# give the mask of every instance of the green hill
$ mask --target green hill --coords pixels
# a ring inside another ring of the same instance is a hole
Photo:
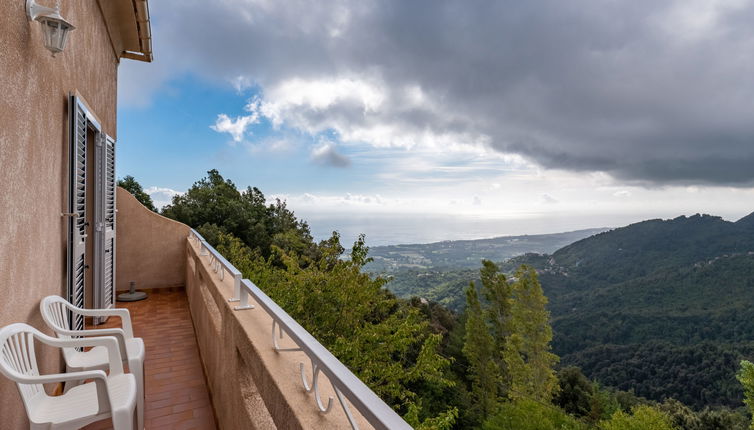
[[[741,253],[754,250],[754,229],[750,229],[750,223],[742,219],[740,224],[726,221],[718,217],[698,214],[690,217],[683,216],[670,220],[649,220],[606,232],[578,241],[555,252],[550,265],[582,281],[589,281],[589,288],[623,281],[649,275],[659,270],[693,264],[727,254]]]
[[[709,215],[682,216],[671,220],[651,220],[600,233],[565,246],[551,254],[527,254],[507,260],[502,266],[509,271],[523,263],[536,267],[548,298],[554,332],[553,347],[564,365],[579,365],[587,375],[605,384],[625,390],[633,389],[638,395],[657,400],[672,397],[699,408],[706,405],[741,406],[741,391],[734,377],[740,358],[754,359],[754,217],[754,213],[734,223]],[[475,269],[456,271],[428,270],[409,272],[414,278],[403,277],[397,285],[403,295],[414,293],[456,309],[463,307],[463,289],[479,275]]]

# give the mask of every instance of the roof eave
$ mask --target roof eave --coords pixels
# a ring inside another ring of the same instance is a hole
[[[153,60],[151,33],[151,27],[148,4],[148,0],[98,0],[115,55],[117,59],[125,58],[140,61],[149,62]]]

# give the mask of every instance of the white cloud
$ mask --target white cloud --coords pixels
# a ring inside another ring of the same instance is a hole
[[[470,130],[459,131],[454,127],[466,123],[471,124],[474,119],[454,109],[446,109],[441,102],[434,100],[416,84],[397,88],[384,82],[381,78],[364,75],[327,79],[310,79],[294,78],[266,87],[258,111],[277,127],[287,126],[314,135],[330,130],[334,131],[341,141],[349,143],[365,143],[378,148],[422,148],[445,152],[470,151],[476,152],[488,150],[489,136]]]
[[[172,202],[172,198],[175,196],[184,194],[183,192],[177,191],[169,188],[163,187],[151,186],[144,190],[152,199],[155,207],[160,208]]]
[[[249,126],[258,122],[259,118],[257,113],[253,112],[252,114],[244,116],[239,116],[234,119],[232,119],[225,114],[219,114],[214,125],[209,127],[219,133],[229,133],[233,138],[233,142],[240,142],[243,140]]]

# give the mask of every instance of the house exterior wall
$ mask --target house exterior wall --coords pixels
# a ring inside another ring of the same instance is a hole
[[[118,187],[116,200],[118,209],[116,217],[116,290],[128,290],[130,281],[134,281],[137,289],[144,289],[185,286],[185,245],[190,228],[184,224],[164,217],[146,208],[125,189]]]
[[[0,242],[0,292],[0,327],[15,322],[24,322],[41,329],[45,328],[38,311],[39,300],[49,294],[65,294],[66,220],[60,216],[67,208],[68,160],[68,93],[76,91],[86,100],[107,134],[116,137],[116,116],[117,60],[96,0],[62,1],[62,15],[77,27],[70,35],[65,51],[55,57],[43,46],[41,24],[27,21],[24,0],[4,0],[0,17],[0,38],[2,45],[0,56]],[[25,411],[14,383],[0,376],[0,420],[2,429],[28,428]],[[58,354],[38,355],[43,372],[57,372],[61,366]],[[42,5],[53,6],[53,0],[39,0]]]

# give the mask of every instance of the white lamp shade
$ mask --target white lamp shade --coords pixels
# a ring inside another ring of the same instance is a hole
[[[44,46],[54,54],[62,52],[65,47],[69,32],[75,28],[75,27],[60,17],[60,16],[49,15],[47,16],[41,16],[36,19],[41,23],[43,29],[44,41]]]
[[[38,21],[42,27],[44,42],[45,47],[52,52],[53,56],[58,53],[63,51],[70,31],[76,29],[73,25],[64,19],[60,14],[59,2],[57,3],[55,9],[37,4],[34,0],[26,0],[26,6],[27,16],[30,21]]]

